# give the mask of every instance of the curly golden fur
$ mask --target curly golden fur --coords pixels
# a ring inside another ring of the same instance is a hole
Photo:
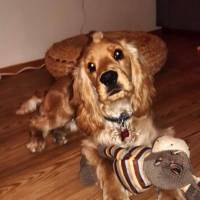
[[[152,100],[155,93],[152,76],[146,73],[145,72],[140,60],[140,56],[134,44],[128,44],[122,40],[117,42],[103,37],[103,33],[95,33],[93,36],[93,41],[84,51],[80,61],[80,68],[75,71],[75,75],[74,90],[77,91],[76,96],[74,96],[75,103],[78,107],[76,121],[79,128],[89,136],[82,144],[82,152],[90,164],[96,168],[96,173],[101,187],[103,191],[103,200],[110,199],[129,199],[130,195],[127,191],[125,191],[112,172],[111,165],[108,161],[99,157],[96,150],[96,145],[101,144],[107,145],[116,144],[127,146],[136,145],[146,145],[151,146],[153,141],[161,132],[157,130],[153,123],[150,112]],[[121,128],[117,125],[105,120],[105,117],[114,117],[119,116],[121,112],[133,113],[133,117],[127,121],[127,128],[131,133],[123,142],[121,139],[119,128]],[[101,78],[105,72],[116,71],[118,76],[116,85],[120,88],[115,94],[109,92],[108,85],[101,82]],[[123,52],[123,58],[117,61],[113,56],[116,49]],[[91,63],[96,67],[92,70],[88,69],[88,64]],[[161,134],[168,134],[172,131],[168,129]],[[164,198],[167,196],[162,193]]]

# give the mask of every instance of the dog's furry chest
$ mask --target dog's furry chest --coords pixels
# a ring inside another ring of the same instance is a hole
[[[140,119],[139,120],[135,120],[131,118],[125,123],[125,127],[127,128],[129,134],[123,141],[122,138],[121,133],[122,129],[121,125],[116,123],[106,121],[105,128],[101,130],[96,139],[96,142],[100,144],[109,145],[118,145],[122,146],[127,147],[135,145],[144,145],[151,146],[153,141],[157,134],[157,132],[154,127],[152,123],[152,120],[148,118],[144,120]]]

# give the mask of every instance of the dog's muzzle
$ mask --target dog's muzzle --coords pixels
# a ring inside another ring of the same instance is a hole
[[[100,82],[104,84],[107,87],[107,91],[109,95],[110,96],[120,91],[121,89],[121,87],[117,84],[118,76],[117,72],[112,70],[111,70],[104,72],[101,76],[100,78]]]

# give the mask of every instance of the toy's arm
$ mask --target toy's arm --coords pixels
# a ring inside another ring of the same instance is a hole
[[[115,145],[109,146],[107,147],[100,145],[99,144],[98,149],[99,155],[102,157],[113,160],[115,159],[120,160],[122,159],[123,155],[126,155],[128,153],[129,149],[120,147]]]
[[[101,145],[97,147],[99,148],[98,149],[99,155],[105,158],[113,160],[120,160],[137,159],[137,155],[140,154],[144,154],[144,153],[148,155],[151,150],[149,147],[140,146],[125,148],[115,145],[106,147]]]
[[[113,160],[115,159],[116,160],[121,160],[128,156],[129,154],[130,156],[131,150],[134,148],[125,148],[115,145],[109,146],[107,147],[100,145],[99,144],[98,149],[99,155],[105,158]]]

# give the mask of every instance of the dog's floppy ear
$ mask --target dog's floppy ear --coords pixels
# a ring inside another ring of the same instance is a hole
[[[152,97],[153,97],[155,93],[155,89],[153,83],[153,77],[147,74],[144,70],[141,63],[139,58],[139,54],[137,48],[132,44],[128,44],[124,42],[122,42],[123,45],[127,51],[129,55],[131,63],[132,82],[134,87],[134,91],[132,97],[132,103],[134,112],[136,116],[141,116],[148,112],[149,108],[152,103]]]
[[[77,111],[78,109],[76,116],[77,116],[76,121],[78,126],[88,134],[95,133],[98,129],[102,128],[102,121],[99,108],[97,104],[98,104],[98,97],[94,88],[90,80],[85,71],[84,67],[80,66],[75,72],[74,77],[75,75],[75,79],[73,87],[74,93],[74,101],[78,108]],[[80,62],[80,65],[84,65],[83,60],[81,64]]]

